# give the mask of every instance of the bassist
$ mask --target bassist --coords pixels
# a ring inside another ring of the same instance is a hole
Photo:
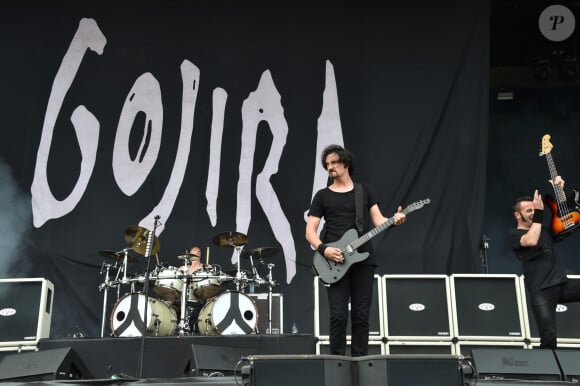
[[[315,194],[308,215],[306,230],[306,239],[320,254],[333,263],[344,263],[345,257],[340,248],[325,245],[338,240],[348,230],[357,227],[355,196],[355,184],[351,177],[354,171],[354,162],[351,152],[338,145],[330,145],[324,149],[321,159],[323,167],[327,170],[332,183],[326,188],[322,189]],[[370,307],[372,303],[374,272],[376,265],[376,260],[372,252],[372,243],[367,243],[359,247],[361,251],[371,253],[366,260],[354,264],[340,280],[327,288],[327,292],[330,312],[330,346],[332,355],[346,355],[346,330],[349,314],[348,307],[349,297],[351,301],[351,313],[352,338],[351,351],[352,356],[365,356],[368,350],[369,318]],[[366,185],[362,185],[363,233],[370,228],[369,219],[376,227],[388,220],[381,212],[372,191]],[[393,217],[395,225],[403,224],[406,217],[400,206]],[[323,217],[325,222],[321,240],[318,235],[318,229]]]
[[[511,230],[509,236],[510,244],[517,258],[521,261],[524,275],[524,281],[530,305],[537,324],[540,337],[540,349],[557,349],[556,307],[560,303],[576,302],[580,300],[580,282],[568,280],[565,271],[554,249],[554,243],[558,241],[548,227],[543,226],[544,203],[539,192],[535,190],[533,197],[526,196],[515,199],[513,205],[513,213],[518,227]],[[554,177],[552,184],[563,189],[565,181],[559,176]]]

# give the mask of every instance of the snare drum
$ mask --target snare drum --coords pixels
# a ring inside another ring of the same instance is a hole
[[[145,302],[146,296],[143,294],[126,294],[117,302],[113,308],[110,322],[112,331],[114,336],[125,337],[133,337],[142,336],[144,324],[147,326],[146,332],[146,336],[169,336],[175,333],[177,326],[177,316],[175,311],[165,303],[157,299],[152,298],[148,298],[147,311],[147,318],[143,317],[145,313]]]
[[[214,268],[207,268],[206,270],[202,269],[193,272],[191,280],[192,280],[191,286],[193,291],[193,295],[195,298],[204,300],[216,296],[220,291],[220,283],[218,279],[218,271]]]
[[[222,335],[249,334],[255,331],[258,320],[258,313],[256,305],[250,297],[242,293],[233,291],[227,291],[207,301],[201,310],[198,319],[198,327],[201,334],[206,335]]]
[[[181,295],[183,288],[183,282],[180,277],[182,274],[177,267],[168,266],[170,267],[162,268],[158,274],[155,283],[154,291],[160,296],[165,299],[172,300],[179,299]]]

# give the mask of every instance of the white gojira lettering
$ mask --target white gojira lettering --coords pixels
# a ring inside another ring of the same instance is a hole
[[[275,86],[270,72],[266,70],[262,75],[256,90],[249,95],[242,105],[242,146],[240,158],[238,188],[237,195],[236,230],[247,234],[251,217],[251,195],[252,191],[251,182],[258,125],[261,121],[266,121],[273,137],[270,151],[261,172],[257,175],[255,190],[258,201],[264,211],[272,229],[275,237],[282,246],[285,258],[287,283],[291,281],[296,272],[296,251],[289,221],[284,213],[279,200],[270,182],[270,178],[278,172],[278,166],[281,159],[288,132],[288,128],[281,103],[281,97]],[[237,256],[234,252],[232,263],[237,263]]]
[[[132,196],[142,185],[151,171],[157,159],[161,143],[163,123],[163,110],[160,85],[153,75],[149,73],[145,73],[136,80],[125,101],[117,127],[113,151],[112,164],[115,181],[123,193],[128,196]],[[130,157],[129,142],[132,127],[136,117],[140,113],[145,113],[145,119],[141,134],[141,141],[134,160]]]
[[[323,104],[321,113],[319,117],[317,129],[318,133],[317,139],[315,163],[314,168],[315,172],[311,200],[319,189],[326,187],[328,179],[328,172],[322,167],[321,156],[325,147],[332,144],[336,144],[344,146],[340,117],[338,98],[334,68],[331,62],[327,60],[326,65],[326,82],[323,94]],[[323,217],[320,222],[318,231],[321,231],[325,222]],[[307,221],[308,209],[304,213],[304,220]]]
[[[71,115],[71,121],[74,127],[81,154],[81,162],[79,178],[70,194],[63,201],[55,198],[48,183],[47,174],[48,160],[56,122],[65,97],[77,73],[85,53],[89,49],[101,55],[107,41],[94,20],[84,18],[79,22],[79,26],[65,55],[54,79],[46,110],[31,189],[31,201],[33,216],[33,223],[36,228],[40,227],[49,220],[62,217],[72,211],[80,201],[86,189],[93,171],[97,152],[99,133],[99,122],[92,113],[83,106],[78,106]]]
[[[94,19],[82,19],[54,79],[43,126],[31,190],[34,227],[39,228],[49,220],[62,217],[71,212],[81,200],[94,170],[98,144],[100,124],[97,118],[82,105],[77,107],[71,116],[82,158],[79,177],[71,193],[63,200],[57,200],[51,192],[46,171],[57,119],[65,97],[75,78],[86,51],[89,49],[101,55],[107,42]],[[251,219],[252,188],[251,183],[258,124],[263,121],[267,122],[273,137],[271,148],[263,168],[257,175],[255,188],[257,200],[264,212],[276,238],[283,248],[286,267],[286,279],[289,284],[296,273],[296,248],[290,225],[270,180],[277,173],[289,130],[281,103],[281,97],[276,88],[269,70],[265,70],[255,91],[249,94],[242,106],[242,140],[237,197],[236,231],[247,232]],[[114,143],[112,167],[115,180],[121,191],[128,196],[135,194],[145,182],[158,158],[163,129],[163,109],[160,85],[152,74],[146,72],[136,80],[127,97],[120,116]],[[155,216],[160,216],[167,224],[182,185],[190,152],[195,108],[199,88],[200,70],[193,64],[185,59],[181,66],[183,88],[181,129],[176,157],[168,184],[160,201],[138,224],[152,230]],[[332,143],[343,144],[338,105],[338,98],[333,66],[326,61],[326,81],[321,114],[318,120],[317,150],[312,194],[326,185],[326,174],[319,161],[320,153],[325,146]],[[206,190],[207,206],[206,210],[213,227],[217,222],[218,214],[216,205],[219,189],[220,162],[227,93],[222,88],[215,88],[213,96],[213,112],[210,143],[210,158]],[[130,131],[139,112],[146,116],[140,143],[135,158],[131,159],[129,148]],[[164,230],[162,224],[157,230],[158,235]]]
[[[140,225],[148,229],[154,229],[155,216],[159,216],[164,220],[157,228],[158,233],[162,232],[167,219],[170,217],[182,185],[185,174],[190,152],[193,129],[194,113],[199,87],[200,70],[189,61],[184,60],[181,66],[182,81],[183,87],[181,128],[174,166],[172,170],[168,184],[159,203],[145,218],[140,221]]]

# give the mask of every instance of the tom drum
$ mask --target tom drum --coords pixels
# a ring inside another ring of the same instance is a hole
[[[155,283],[154,291],[160,296],[164,299],[171,300],[178,299],[181,295],[183,288],[183,281],[181,277],[181,273],[177,267],[170,266],[162,269],[157,275]]]

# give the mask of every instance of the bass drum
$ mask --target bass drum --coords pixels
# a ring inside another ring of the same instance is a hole
[[[149,297],[147,305],[147,317],[144,318],[145,312],[146,296],[143,294],[127,294],[120,298],[113,308],[110,322],[112,331],[114,336],[123,337],[136,337],[141,336],[145,324],[146,328],[146,336],[168,336],[172,335],[176,332],[177,324],[177,316],[176,311],[160,300]]]
[[[200,312],[198,320],[198,328],[201,335],[224,335],[249,334],[256,331],[258,319],[258,312],[255,302],[248,296],[242,293],[234,291],[227,291],[215,297],[209,299]]]

